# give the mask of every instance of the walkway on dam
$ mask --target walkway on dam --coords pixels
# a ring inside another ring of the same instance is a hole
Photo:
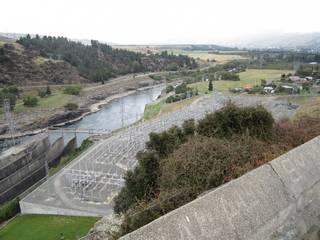
[[[123,177],[126,171],[133,168],[136,163],[135,157],[137,152],[143,149],[148,138],[150,132],[160,132],[167,129],[173,125],[181,125],[184,120],[192,118],[197,119],[202,118],[206,113],[214,111],[220,108],[226,101],[231,100],[241,105],[251,105],[262,104],[271,111],[276,119],[287,118],[291,117],[295,111],[287,102],[280,101],[270,97],[253,97],[241,96],[229,97],[218,94],[204,97],[199,101],[184,108],[149,121],[139,123],[131,127],[118,132],[107,138],[96,143],[88,150],[39,187],[20,202],[22,213],[49,214],[95,216],[100,216],[112,213],[112,199],[120,190],[124,183]]]

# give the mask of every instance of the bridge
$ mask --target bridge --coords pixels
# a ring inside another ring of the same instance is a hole
[[[56,133],[62,133],[60,134],[67,133],[75,133],[73,134],[81,133],[85,133],[91,135],[99,135],[110,134],[111,132],[111,130],[107,129],[92,129],[74,128],[69,128],[53,127],[49,127],[48,130],[49,133],[55,132]]]

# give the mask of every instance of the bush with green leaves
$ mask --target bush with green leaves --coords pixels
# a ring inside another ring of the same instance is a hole
[[[23,103],[24,105],[29,107],[33,107],[37,106],[38,102],[38,98],[34,96],[30,95],[26,95],[28,96],[23,97]]]
[[[179,85],[175,88],[175,93],[178,94],[185,93],[189,90],[191,89],[189,88],[188,88],[186,83],[183,83]]]
[[[65,94],[74,95],[79,95],[81,91],[82,87],[79,85],[71,85],[73,86],[68,86],[64,88],[64,92]]]
[[[249,135],[258,137],[262,138],[266,138],[270,136],[273,128],[274,120],[271,113],[266,110],[263,106],[251,107],[243,107],[241,108],[230,102],[219,110],[213,113],[208,114],[202,119],[198,121],[197,130],[198,134],[205,136],[225,137],[229,137],[235,134],[242,134],[249,133]]]
[[[0,206],[0,224],[5,221],[8,220],[13,217],[18,213],[20,212],[19,199],[20,198],[16,198],[16,199],[9,201]]]
[[[174,91],[174,87],[172,85],[168,85],[166,88],[166,93],[170,93],[170,92]]]
[[[64,105],[64,109],[67,111],[74,111],[78,110],[78,105],[75,103],[66,103],[68,104]]]

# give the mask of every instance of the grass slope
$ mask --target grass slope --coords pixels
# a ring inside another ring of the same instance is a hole
[[[40,215],[23,215],[17,217],[7,225],[4,228],[0,229],[0,239],[7,240],[58,240],[62,239],[67,240],[76,240],[82,236],[84,236],[98,219],[99,218],[85,217],[70,217],[62,216]]]

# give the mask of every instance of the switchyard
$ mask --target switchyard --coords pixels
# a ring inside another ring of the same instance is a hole
[[[88,216],[104,216],[112,213],[112,200],[120,190],[124,183],[123,177],[126,171],[133,168],[136,163],[136,157],[137,152],[144,149],[145,143],[148,140],[150,132],[160,132],[169,128],[174,125],[181,125],[184,120],[192,118],[199,119],[209,112],[213,112],[223,106],[223,104],[230,100],[240,105],[250,106],[251,105],[262,104],[273,113],[275,119],[290,118],[296,110],[286,102],[278,100],[274,98],[254,97],[243,97],[241,96],[229,97],[216,93],[213,95],[207,96],[196,102],[184,108],[149,121],[143,122],[117,132],[106,138],[96,143],[85,152],[55,175],[51,177],[37,189],[21,200],[20,204],[22,213],[49,214]]]

